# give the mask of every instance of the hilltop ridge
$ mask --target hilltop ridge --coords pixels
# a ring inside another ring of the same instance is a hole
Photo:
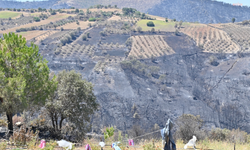
[[[117,5],[119,8],[128,7],[134,8],[142,12],[163,17],[174,18],[180,21],[180,20],[189,22],[212,23],[224,23],[231,22],[232,18],[234,18],[239,22],[250,19],[250,8],[246,6],[234,6],[230,4],[216,1],[208,0],[157,0],[151,1],[153,0],[91,0],[93,1],[85,0],[55,0],[31,2],[27,2],[5,1],[1,0],[0,7],[5,8],[36,8],[40,7],[45,8],[51,8],[53,9],[75,7],[76,8],[88,8],[92,6],[100,4],[105,5]]]

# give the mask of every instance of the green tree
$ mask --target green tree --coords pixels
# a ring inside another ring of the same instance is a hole
[[[152,27],[154,27],[154,25],[155,27],[154,22],[150,21],[148,23],[147,21],[147,26]]]
[[[232,18],[232,23],[234,23],[235,22],[235,18]]]
[[[137,28],[138,33],[139,32],[143,31],[142,30],[142,29],[139,25]]]
[[[53,128],[57,131],[61,130],[64,122],[67,118],[67,123],[72,129],[76,131],[81,131],[77,136],[83,137],[86,132],[89,128],[90,117],[98,107],[95,96],[93,92],[93,85],[85,80],[83,80],[81,75],[73,71],[68,72],[64,70],[64,71],[59,72],[56,79],[58,83],[58,86],[56,92],[50,96],[46,102],[45,109],[46,107],[46,112],[50,118],[52,122]]]
[[[87,40],[87,36],[85,35],[84,34],[82,38],[85,42]]]
[[[30,48],[26,44],[26,39],[14,33],[3,34],[4,40],[0,39],[0,100],[0,111],[5,112],[7,116],[8,124],[8,129],[13,131],[13,127],[12,118],[13,114],[17,113],[36,105],[44,105],[46,99],[50,94],[54,92],[56,88],[55,78],[50,81],[49,74],[50,71],[47,65],[47,61],[38,53],[39,51],[38,47],[32,43]]]
[[[39,22],[40,20],[40,18],[39,17],[35,17],[32,19],[36,22]]]
[[[168,18],[165,18],[165,21],[168,22]]]
[[[182,19],[179,23],[179,28],[181,28],[183,22]]]
[[[79,9],[77,9],[76,8],[75,13],[79,13]]]

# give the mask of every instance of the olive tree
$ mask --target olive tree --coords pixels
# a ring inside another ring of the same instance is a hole
[[[60,132],[64,124],[66,124],[81,137],[85,135],[83,134],[89,129],[90,117],[98,107],[98,103],[96,102],[96,98],[93,92],[93,85],[85,80],[83,80],[81,74],[79,74],[74,71],[68,71],[70,72],[64,70],[58,74],[56,78],[58,85],[56,92],[52,95],[48,99],[45,105],[46,110],[45,111],[51,120],[53,127],[55,131]]]
[[[8,129],[13,130],[12,116],[17,113],[36,105],[40,106],[45,104],[45,101],[48,96],[55,91],[56,87],[55,77],[51,80],[49,76],[50,71],[47,65],[47,61],[38,53],[39,50],[37,46],[32,43],[29,48],[26,44],[26,39],[14,33],[3,34],[4,40],[0,38],[0,101],[0,111],[5,112],[7,117],[8,123]]]

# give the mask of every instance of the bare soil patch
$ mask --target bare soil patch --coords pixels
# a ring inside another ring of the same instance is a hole
[[[57,21],[68,17],[68,16],[72,16],[76,14],[71,15],[73,14],[58,14],[56,15],[50,16],[48,19],[42,20],[39,22],[35,22],[20,26],[12,28],[2,31],[0,31],[0,33],[3,33],[16,32],[16,29],[24,28],[28,28],[34,26],[38,26],[47,24],[51,22]]]

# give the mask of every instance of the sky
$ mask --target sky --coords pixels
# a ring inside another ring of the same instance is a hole
[[[224,2],[233,4],[234,3],[240,3],[244,5],[242,6],[250,6],[250,0],[217,0],[219,1],[223,1]]]
[[[234,3],[242,3],[244,7],[245,6],[250,6],[250,0],[216,0],[219,1],[223,1],[224,2],[233,4]],[[19,1],[34,1],[32,0],[16,0]],[[43,1],[41,0],[34,0],[37,1]]]

